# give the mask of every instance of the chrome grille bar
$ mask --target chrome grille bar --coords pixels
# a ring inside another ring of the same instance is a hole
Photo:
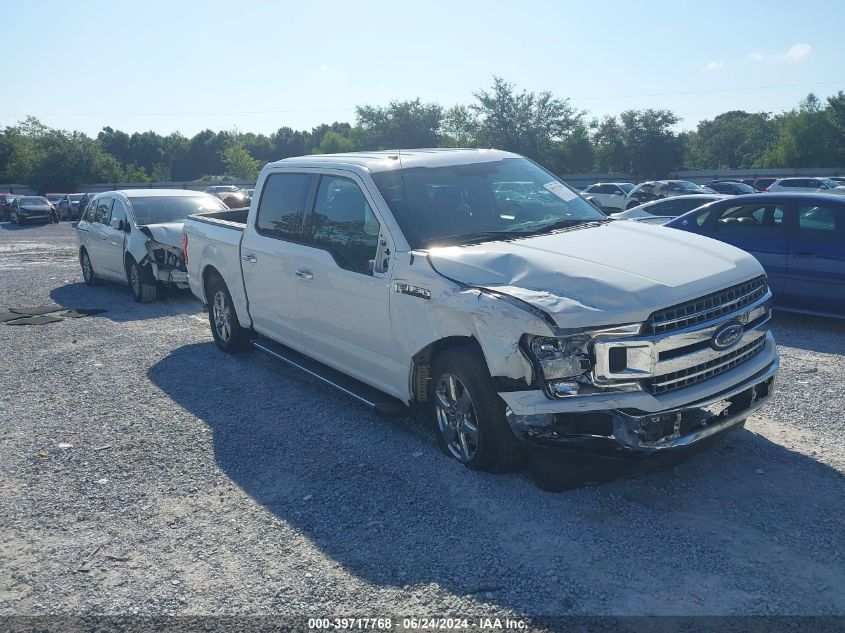
[[[767,280],[765,276],[760,276],[747,282],[656,312],[651,315],[644,328],[644,333],[659,334],[671,332],[709,321],[738,310],[755,302],[767,293]]]
[[[654,395],[658,395],[684,388],[725,372],[746,361],[764,349],[766,338],[762,337],[756,340],[735,349],[715,359],[674,372],[657,376],[644,382],[644,386],[646,390]]]

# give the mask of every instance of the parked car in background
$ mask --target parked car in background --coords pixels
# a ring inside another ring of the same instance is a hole
[[[97,194],[95,193],[84,193],[80,199],[78,205],[78,210],[79,218],[81,218],[85,212],[88,204]]]
[[[830,177],[829,180],[836,182],[840,185],[845,185],[845,177],[841,177],[837,176],[838,177]]]
[[[20,225],[33,222],[58,222],[58,217],[55,207],[49,202],[47,198],[40,196],[16,196],[12,201],[10,211],[11,217],[11,221]]]
[[[845,316],[845,197],[820,194],[764,193],[720,200],[670,221],[666,226],[704,235],[736,246],[753,254],[766,270],[776,306],[783,309],[824,315]]]
[[[635,184],[619,182],[617,183],[597,183],[590,185],[581,191],[581,195],[597,203],[597,206],[603,210],[610,212],[616,210],[624,210],[626,207],[626,196],[635,189]]]
[[[54,208],[54,209],[58,210],[59,203],[63,197],[68,194],[62,193],[48,193],[43,197],[45,197]]]
[[[388,151],[299,157],[268,164],[262,170],[251,208],[192,216],[184,223],[184,245],[192,292],[209,308],[210,330],[219,349],[232,353],[252,346],[304,369],[373,408],[407,413],[414,408],[430,417],[442,452],[473,469],[500,472],[516,468],[523,450],[540,453],[559,464],[575,464],[581,475],[608,477],[607,464],[682,452],[699,442],[736,428],[771,395],[779,356],[769,326],[769,293],[762,268],[751,255],[718,242],[657,227],[609,220],[553,174],[519,155],[493,150],[427,150]],[[495,191],[501,182],[532,183],[518,209],[503,208]]]
[[[630,209],[640,204],[654,200],[670,197],[704,193],[704,190],[696,184],[688,181],[678,180],[662,180],[658,181],[649,181],[641,183],[627,194],[624,209]]]
[[[0,221],[8,221],[10,218],[11,204],[16,195],[9,193],[0,194]]]
[[[81,200],[86,194],[82,193],[74,193],[72,194],[67,194],[60,199],[58,206],[58,210],[60,219],[74,220],[79,219],[80,215],[79,204]]]
[[[792,178],[782,178],[775,181],[767,188],[767,192],[788,192],[825,193],[841,195],[845,195],[845,186],[831,179],[823,178],[790,177]]]
[[[134,190],[113,191],[99,194],[87,205],[85,213],[76,228],[79,245],[78,255],[85,283],[90,286],[100,277],[128,283],[136,302],[150,302],[155,300],[159,283],[187,289],[187,273],[182,252],[181,234],[184,219],[194,213],[225,210],[225,205],[216,197],[202,192],[170,189],[138,189]]]
[[[206,188],[205,192],[210,193],[218,197],[229,208],[243,208],[249,206],[250,201],[250,197],[245,190],[233,185],[219,185]]]
[[[732,195],[740,195],[756,193],[757,191],[754,187],[745,183],[737,181],[711,181],[706,184],[707,187],[720,194]]]
[[[611,214],[612,218],[617,219],[640,220],[649,220],[649,223],[665,223],[672,219],[711,202],[722,199],[729,196],[713,193],[715,194],[693,194],[657,200],[639,205],[623,212]]]
[[[778,179],[775,177],[761,177],[753,179],[753,183],[745,183],[750,184],[759,192],[765,192],[769,186]]]

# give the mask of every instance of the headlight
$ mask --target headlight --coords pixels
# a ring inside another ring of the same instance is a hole
[[[573,379],[581,376],[590,370],[592,366],[587,349],[590,338],[586,335],[576,335],[568,337],[535,337],[531,339],[529,346],[532,353],[538,362],[546,380]]]

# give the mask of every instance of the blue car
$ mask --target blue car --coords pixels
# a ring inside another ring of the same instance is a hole
[[[685,214],[668,222],[666,226],[697,233],[734,245],[754,255],[766,270],[776,307],[785,310],[829,316],[845,317],[845,196],[828,194],[764,193],[719,200]]]

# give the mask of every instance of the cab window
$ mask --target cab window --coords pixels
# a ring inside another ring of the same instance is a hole
[[[775,235],[781,231],[783,226],[784,211],[782,206],[773,204],[765,205],[757,204],[753,205],[743,205],[729,207],[722,211],[715,224],[716,231],[723,234],[734,234],[738,235],[755,234],[770,234]]]
[[[288,173],[271,174],[266,180],[262,191],[257,213],[256,226],[257,232],[268,237],[283,239],[300,239],[300,228],[305,206],[312,180],[312,176],[306,174]]]
[[[804,205],[798,209],[798,233],[801,240],[828,242],[845,242],[845,214],[843,210],[827,206],[813,205]]]
[[[308,241],[314,245],[329,251],[340,267],[359,273],[372,274],[373,262],[376,255],[380,226],[362,191],[356,183],[348,178],[331,176],[321,176],[312,214],[308,218],[307,229]]]

